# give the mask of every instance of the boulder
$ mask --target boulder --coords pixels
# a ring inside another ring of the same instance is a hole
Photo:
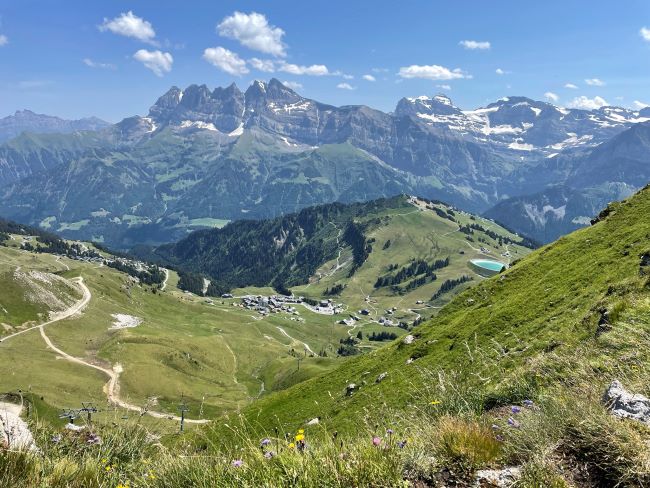
[[[521,476],[521,469],[518,467],[508,467],[500,470],[492,469],[480,470],[476,472],[475,482],[472,486],[477,487],[504,488],[512,486]]]
[[[346,396],[351,396],[357,389],[357,385],[353,383],[351,383],[346,386]]]
[[[650,424],[650,399],[642,395],[628,392],[618,380],[614,380],[607,389],[603,397],[603,401],[607,406],[613,415],[623,418],[631,418],[645,423]]]
[[[411,344],[415,341],[415,337],[413,335],[409,334],[404,337],[402,342],[406,345],[410,345]]]

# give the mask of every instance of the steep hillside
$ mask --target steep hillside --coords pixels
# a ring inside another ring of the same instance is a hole
[[[236,221],[220,229],[196,231],[176,244],[161,246],[152,250],[140,248],[135,250],[140,257],[206,276],[219,294],[232,288],[273,286],[282,290],[289,288],[296,294],[315,299],[330,298],[344,303],[349,313],[367,308],[368,316],[377,321],[388,313],[394,325],[403,320],[409,322],[434,313],[449,297],[482,278],[470,264],[471,259],[495,259],[506,265],[530,252],[530,243],[492,222],[457,210],[446,204],[405,196],[346,205],[337,203],[307,208],[297,213],[262,221]]]
[[[255,429],[269,429],[277,425],[290,429],[299,425],[302,419],[320,417],[328,429],[354,431],[361,424],[384,424],[386,415],[413,413],[434,408],[443,412],[458,413],[464,403],[480,411],[549,394],[554,388],[578,386],[584,377],[598,397],[608,383],[619,376],[629,377],[633,387],[648,390],[643,378],[650,365],[635,353],[636,343],[650,332],[650,271],[649,267],[650,245],[650,186],[626,201],[610,205],[593,227],[578,231],[532,253],[505,272],[474,287],[457,297],[432,320],[415,329],[412,341],[401,340],[367,355],[351,360],[332,372],[261,400],[244,411],[248,423]],[[571,371],[571,380],[565,383],[568,367]],[[590,377],[597,370],[597,380]]]

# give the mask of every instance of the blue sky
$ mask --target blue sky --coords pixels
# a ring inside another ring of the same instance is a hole
[[[336,105],[364,104],[390,112],[401,97],[444,92],[464,109],[479,107],[506,95],[522,95],[567,106],[621,105],[634,108],[650,99],[650,1],[609,2],[593,0],[531,2],[513,1],[386,1],[382,0],[274,1],[94,1],[0,0],[0,117],[24,108],[69,118],[96,115],[111,121],[147,112],[149,106],[172,85],[207,84],[210,88],[235,82],[244,90],[252,80],[276,77],[300,87],[296,90],[305,96]]]

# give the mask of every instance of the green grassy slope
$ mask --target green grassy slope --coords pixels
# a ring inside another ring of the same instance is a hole
[[[538,394],[581,367],[600,368],[603,386],[623,371],[618,356],[635,346],[608,331],[598,336],[597,329],[602,310],[609,310],[612,327],[631,327],[642,336],[650,330],[648,269],[643,275],[640,267],[641,255],[650,251],[650,186],[626,201],[611,205],[609,216],[593,227],[578,231],[534,252],[501,275],[485,281],[457,297],[434,318],[414,331],[415,341],[408,346],[399,340],[384,348],[351,360],[334,371],[263,399],[244,410],[244,416],[255,429],[268,429],[279,424],[290,429],[307,419],[320,416],[327,427],[350,431],[365,423],[382,423],[387,411],[405,412],[432,408],[452,410],[476,397],[484,409]],[[356,383],[361,388],[349,397],[344,394],[348,383]],[[454,376],[453,388],[442,379]],[[378,384],[376,379],[384,371],[389,374]],[[431,406],[429,402],[444,399],[440,405]],[[582,357],[572,356],[578,349]]]
[[[39,303],[40,308],[33,308],[25,297],[29,287],[13,277],[18,267],[24,273],[49,271],[65,287],[66,279],[82,276],[92,295],[90,302],[82,313],[45,327],[47,334],[56,346],[75,357],[109,368],[121,364],[120,397],[136,405],[143,405],[154,398],[154,410],[176,414],[178,401],[183,395],[191,410],[188,417],[213,417],[222,412],[239,408],[261,395],[330,369],[335,365],[336,359],[305,358],[301,361],[300,374],[295,374],[298,367],[292,348],[302,355],[303,341],[316,351],[327,348],[329,343],[345,335],[345,327],[336,324],[332,317],[300,310],[304,322],[293,321],[284,313],[262,318],[252,312],[218,300],[208,304],[203,298],[183,293],[173,287],[179,279],[173,272],[165,291],[153,293],[152,287],[135,285],[127,275],[106,266],[29,252],[12,247],[0,247],[0,276],[4,277],[0,302],[9,315],[0,310],[0,322],[7,324],[5,335],[20,330],[18,319],[32,320],[24,326],[43,322],[52,303]],[[108,376],[90,368],[59,359],[56,354],[47,348],[37,329],[0,342],[0,370],[11,372],[0,377],[0,393],[21,390],[44,396],[46,403],[58,408],[71,407],[85,400],[106,406],[106,396],[103,390]],[[115,320],[112,314],[125,314],[144,319],[136,328],[116,330],[111,328]],[[79,290],[70,283],[67,304],[79,299]]]

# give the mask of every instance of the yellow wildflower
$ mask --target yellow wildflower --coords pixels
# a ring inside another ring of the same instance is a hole
[[[298,434],[304,434],[304,429],[299,429],[298,432]]]
[[[297,442],[304,441],[305,437],[304,434],[299,434],[295,436],[295,441]]]
[[[437,405],[441,403],[441,401],[435,400],[434,400],[430,402],[430,405]]]
[[[288,446],[290,449],[294,449],[295,448],[295,444],[292,442],[291,443],[290,442]]]

